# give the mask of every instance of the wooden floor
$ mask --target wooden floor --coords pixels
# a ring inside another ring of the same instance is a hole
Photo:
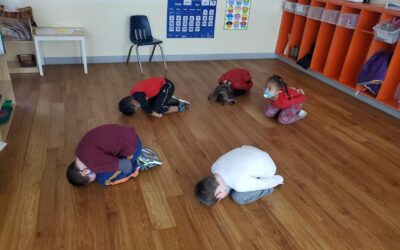
[[[170,115],[159,120],[140,113],[130,118],[121,116],[117,111],[117,103],[140,78],[135,64],[105,64],[89,65],[89,75],[84,75],[81,65],[45,66],[45,76],[31,75],[12,75],[18,105],[9,136],[9,145],[0,154],[0,249],[235,249],[400,249],[400,121],[395,119],[276,60],[246,60],[239,61],[195,62],[169,63],[168,77],[175,82],[178,96],[193,102],[188,112]],[[162,167],[145,173],[123,185],[104,188],[97,184],[81,189],[70,186],[65,177],[65,169],[74,157],[74,149],[81,136],[91,128],[106,123],[117,123],[135,126],[144,144],[158,151],[165,163]],[[270,196],[246,206],[237,205],[229,198],[210,208],[204,207],[193,197],[193,187],[198,180],[209,173],[211,164],[222,154],[244,144],[254,145],[270,153],[286,183]],[[281,74],[291,85],[303,88],[309,97],[305,109],[310,113],[306,119],[294,125],[284,126],[263,116],[264,101],[261,92],[264,81],[270,74]],[[247,67],[253,74],[255,85],[249,96],[238,99],[238,105],[222,106],[207,102],[207,94],[215,86],[219,75],[230,67]],[[145,65],[146,76],[157,76],[162,70],[161,64]]]

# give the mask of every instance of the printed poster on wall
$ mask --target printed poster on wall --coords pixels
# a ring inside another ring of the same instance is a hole
[[[250,11],[251,0],[227,0],[226,7],[225,17],[224,28],[226,30],[247,30],[248,28],[248,23],[249,19]]]
[[[217,0],[168,0],[167,27],[167,38],[214,38],[216,8],[217,4]]]

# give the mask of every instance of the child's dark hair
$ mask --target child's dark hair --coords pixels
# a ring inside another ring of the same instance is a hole
[[[272,82],[276,83],[279,89],[284,89],[284,90],[288,96],[290,100],[290,98],[291,98],[289,94],[288,88],[286,83],[281,76],[277,75],[274,75],[269,78],[268,78],[267,82]]]
[[[135,112],[134,106],[132,102],[133,97],[132,96],[129,96],[122,98],[119,103],[119,111],[125,115],[130,116],[132,116]]]
[[[218,186],[219,185],[215,176],[211,175],[204,178],[199,182],[196,184],[195,189],[195,195],[198,200],[203,204],[207,206],[211,206],[215,204],[217,201],[217,199],[215,195],[216,190]]]
[[[82,176],[81,171],[76,165],[74,160],[69,166],[67,169],[66,174],[69,183],[75,186],[83,186],[89,183],[90,182],[90,178],[87,176]]]

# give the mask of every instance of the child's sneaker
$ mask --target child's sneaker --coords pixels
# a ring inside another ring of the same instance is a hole
[[[180,103],[180,101],[176,98],[173,96],[172,96],[167,103],[168,106],[178,106]]]
[[[305,110],[300,110],[298,113],[298,115],[302,118],[300,119],[304,119],[308,114]]]
[[[152,168],[156,166],[162,165],[162,161],[161,161],[156,153],[152,150],[144,147],[141,152],[141,154],[138,158],[137,160],[137,164],[141,171],[144,171]]]
[[[167,104],[171,106],[178,106],[183,103],[189,105],[190,105],[190,102],[186,101],[187,100],[180,99],[174,96],[172,96],[168,102]]]
[[[179,103],[183,103],[187,105],[188,105],[192,104],[188,101],[183,99],[180,99],[174,96],[171,97],[179,101]]]
[[[189,104],[181,102],[178,106],[179,113],[180,112],[184,112],[189,106]]]

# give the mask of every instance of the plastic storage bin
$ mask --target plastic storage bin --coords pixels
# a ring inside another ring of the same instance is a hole
[[[357,23],[359,18],[359,16],[358,14],[342,13],[341,13],[338,20],[337,25],[340,26],[351,29],[355,29]]]
[[[297,4],[295,6],[295,14],[301,15],[303,16],[307,16],[308,11],[310,6],[309,5]]]
[[[319,7],[311,6],[308,11],[308,13],[307,17],[311,19],[318,20],[318,21],[321,20],[322,13],[324,9],[321,7]]]
[[[400,38],[400,28],[399,28],[396,30],[391,32],[383,28],[383,26],[387,23],[382,23],[377,25],[372,29],[374,29],[375,39],[386,42],[386,43],[393,44],[397,42]]]
[[[283,10],[288,12],[292,13],[294,12],[296,7],[296,3],[287,1],[284,1],[284,3]]]
[[[322,14],[321,21],[332,24],[337,24],[338,18],[340,14],[340,12],[336,10],[330,10],[324,9]]]

